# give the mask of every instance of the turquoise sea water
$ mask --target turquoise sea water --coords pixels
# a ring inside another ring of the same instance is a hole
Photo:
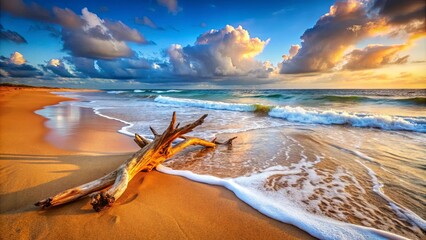
[[[59,93],[66,96],[77,97],[80,101],[64,103],[37,112],[55,122],[62,121],[60,125],[72,124],[72,119],[56,118],[64,109],[91,108],[98,115],[127,123],[119,132],[131,136],[136,133],[151,137],[149,125],[161,131],[167,126],[173,111],[177,112],[178,120],[183,124],[196,119],[205,113],[209,114],[205,123],[194,131],[192,135],[208,139],[216,137],[223,139],[234,136],[238,137],[232,149],[222,148],[207,151],[196,147],[185,151],[159,167],[159,171],[183,176],[193,180],[223,186],[231,190],[241,199],[267,216],[295,225],[317,237],[327,239],[361,239],[401,237],[423,240],[426,236],[426,117],[426,90],[172,90],[138,90],[111,90],[95,93]]]

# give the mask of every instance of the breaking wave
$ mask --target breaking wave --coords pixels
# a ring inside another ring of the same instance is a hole
[[[329,110],[323,111],[310,109],[306,109],[301,107],[281,106],[267,106],[259,104],[253,104],[231,103],[191,99],[177,98],[161,96],[155,98],[156,102],[178,106],[182,106],[221,110],[251,112],[259,112],[267,114],[271,117],[280,118],[292,122],[311,124],[342,125],[347,125],[355,127],[371,128],[375,128],[387,130],[400,130],[407,131],[426,132],[426,118],[420,117],[404,117],[387,115],[383,115],[356,113],[341,111]]]

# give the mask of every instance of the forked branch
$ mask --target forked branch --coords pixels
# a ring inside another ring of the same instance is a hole
[[[100,211],[112,205],[125,191],[129,182],[139,171],[150,171],[158,165],[170,158],[187,147],[193,145],[200,145],[209,148],[213,148],[219,145],[226,145],[231,146],[233,140],[237,137],[234,137],[224,142],[220,142],[215,139],[212,141],[208,141],[199,138],[191,137],[184,135],[190,132],[196,127],[202,124],[207,115],[204,115],[197,120],[191,123],[181,127],[179,123],[175,126],[176,120],[176,113],[174,112],[172,118],[168,127],[162,134],[158,134],[151,126],[150,129],[154,136],[154,140],[151,141],[135,133],[134,141],[142,148],[115,170],[104,176],[91,182],[66,190],[51,197],[35,203],[35,205],[44,208],[65,204],[86,196],[91,194],[91,203],[95,211]],[[173,142],[178,138],[184,139],[173,146]]]

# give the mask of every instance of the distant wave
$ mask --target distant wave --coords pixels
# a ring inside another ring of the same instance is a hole
[[[325,96],[321,96],[314,99],[317,100],[321,100],[333,102],[357,102],[374,100],[374,99],[366,97],[356,96],[345,96],[331,95],[327,95]]]
[[[236,96],[240,98],[279,98],[286,99],[291,98],[294,96],[290,96],[277,93],[269,94],[237,94]]]
[[[418,105],[421,105],[426,106],[426,97],[415,97],[415,98],[399,99],[398,101],[410,103]]]
[[[177,98],[161,96],[157,96],[154,101],[161,103],[179,106],[196,107],[201,108],[233,111],[254,112],[258,112],[266,114],[272,117],[284,119],[291,122],[295,122],[311,124],[342,125],[347,125],[355,127],[372,128],[376,128],[388,130],[398,130],[422,132],[426,132],[426,119],[421,117],[403,117],[384,115],[367,114],[353,113],[349,112],[332,110],[324,111],[306,109],[301,107],[294,107],[286,106],[282,107],[276,106],[267,106],[259,104],[252,104],[230,103],[191,99]]]
[[[107,93],[112,94],[119,94],[127,92],[125,91],[107,91]]]
[[[314,98],[314,100],[317,100],[331,102],[385,102],[391,102],[404,104],[421,105],[426,106],[426,99],[425,97],[403,98],[379,98],[360,96],[351,96],[331,95],[325,95],[327,96],[322,96]]]
[[[147,92],[144,90],[139,90],[137,89],[133,91],[136,93]]]
[[[151,92],[160,93],[175,93],[182,92],[182,90],[154,90]]]

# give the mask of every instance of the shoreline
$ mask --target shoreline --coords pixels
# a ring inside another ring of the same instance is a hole
[[[75,129],[74,136],[80,136],[75,142],[83,144],[74,149],[60,149],[48,143],[45,137],[52,133],[45,125],[47,120],[33,111],[71,99],[63,98],[50,93],[51,89],[14,90],[6,94],[1,87],[0,107],[2,112],[0,142],[1,163],[0,212],[0,230],[2,237],[15,239],[40,238],[52,239],[59,237],[69,239],[92,237],[97,238],[102,237],[128,239],[138,238],[161,239],[201,238],[208,239],[216,238],[273,239],[305,239],[313,237],[293,226],[279,222],[263,215],[241,201],[230,191],[221,187],[197,183],[181,177],[164,174],[156,171],[138,174],[130,183],[128,189],[112,208],[100,213],[94,212],[86,199],[48,210],[40,210],[31,204],[36,201],[55,193],[101,176],[117,167],[131,153],[123,153],[120,146],[113,150],[109,147],[127,139],[133,145],[132,139],[116,132],[112,127],[120,124],[107,118],[104,123],[110,121],[108,127],[90,132],[90,128],[104,124],[91,124]],[[82,124],[92,121],[99,121],[101,117],[92,112],[87,112],[87,117]],[[105,139],[102,144],[94,144],[92,139]],[[95,149],[97,154],[90,154],[83,149]]]

